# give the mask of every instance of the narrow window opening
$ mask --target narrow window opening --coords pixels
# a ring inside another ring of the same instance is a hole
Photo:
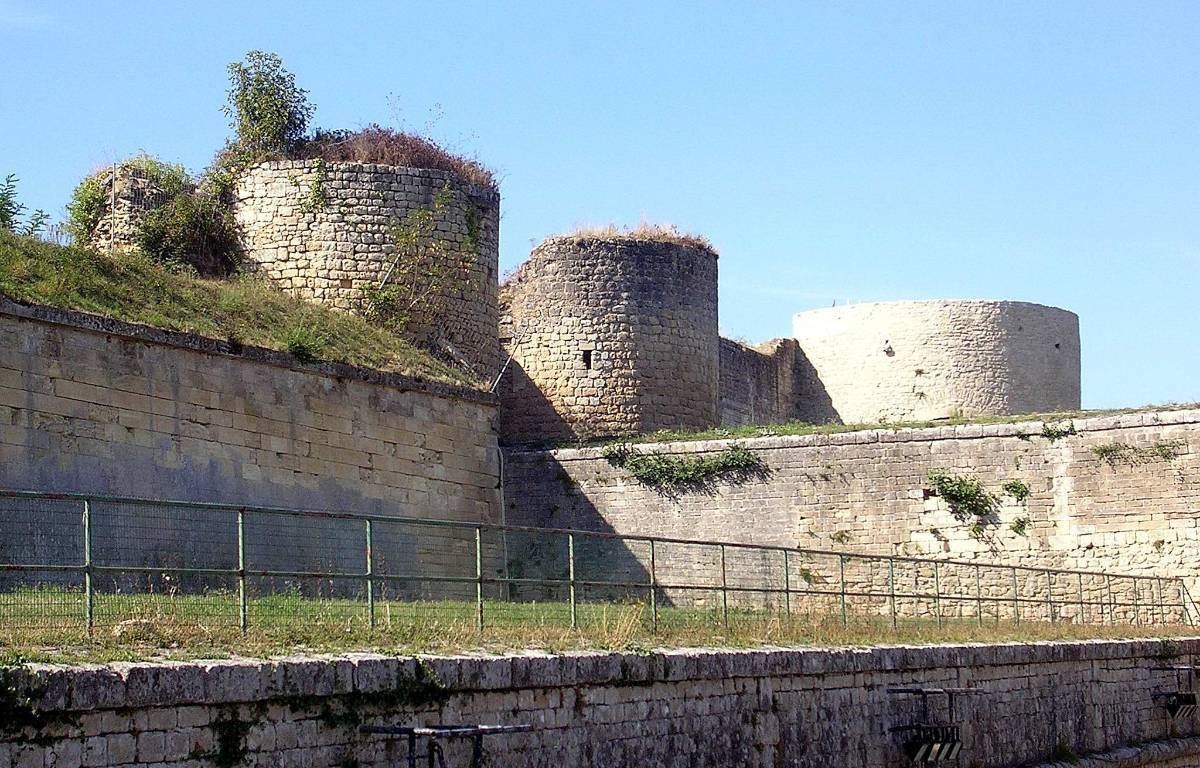
[[[582,352],[583,356],[583,362],[585,369],[592,369],[592,350],[586,350]]]

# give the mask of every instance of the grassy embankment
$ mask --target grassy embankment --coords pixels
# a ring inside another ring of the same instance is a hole
[[[447,383],[480,386],[461,371],[440,361],[396,335],[376,327],[355,316],[334,311],[288,295],[253,277],[241,276],[228,279],[203,279],[187,274],[170,271],[148,259],[135,255],[109,257],[90,249],[61,246],[0,231],[0,293],[18,302],[46,305],[92,313],[130,322],[292,353],[301,362],[324,361],[344,363]]]

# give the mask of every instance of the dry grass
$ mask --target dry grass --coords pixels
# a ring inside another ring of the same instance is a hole
[[[580,243],[591,240],[623,242],[645,242],[668,243],[716,252],[711,242],[703,236],[683,232],[672,224],[659,224],[644,221],[633,227],[619,227],[614,224],[603,226],[594,226],[582,225],[568,233],[557,235],[547,239]]]
[[[844,625],[839,616],[822,610],[799,612],[731,609],[727,628],[718,609],[660,607],[658,628],[654,629],[646,603],[579,603],[577,628],[571,628],[569,605],[561,602],[486,602],[484,633],[477,632],[474,602],[376,601],[374,627],[370,626],[366,606],[361,600],[305,598],[291,593],[251,598],[248,607],[249,631],[239,632],[237,595],[227,592],[187,595],[97,595],[96,626],[92,639],[83,630],[81,592],[42,589],[0,593],[0,660],[77,661],[212,658],[234,654],[256,656],[304,652],[373,651],[400,654],[536,649],[553,652],[581,649],[635,651],[666,647],[855,646],[910,644],[1178,637],[1196,635],[1195,627],[1175,626],[1088,625],[1023,621],[1020,625],[987,617],[981,626],[974,618],[902,619],[894,631],[886,617],[851,614]]]
[[[321,159],[331,162],[356,162],[447,171],[468,182],[495,190],[498,186],[494,173],[477,160],[456,154],[425,137],[372,124],[357,132],[343,131],[318,131],[314,137],[304,142],[293,155],[298,159]]]

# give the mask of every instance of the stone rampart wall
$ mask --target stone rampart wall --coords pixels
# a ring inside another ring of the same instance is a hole
[[[794,373],[798,345],[793,339],[777,339],[753,347],[725,338],[720,338],[720,421],[723,426],[781,423],[794,420],[796,410],[794,384]]]
[[[498,768],[764,766],[872,768],[905,764],[901,735],[889,729],[916,723],[923,717],[917,698],[888,694],[889,686],[973,687],[981,693],[959,697],[954,707],[963,745],[958,765],[1005,768],[1045,761],[1053,755],[1103,753],[1109,766],[1168,768],[1196,764],[1200,749],[1194,717],[1172,722],[1159,695],[1179,689],[1174,676],[1150,669],[1200,652],[1200,641],[1182,640],[876,648],[856,650],[676,650],[641,653],[526,654],[496,657],[439,657],[416,661],[363,654],[336,657],[170,663],[128,663],[80,669],[40,665],[9,674],[7,682],[18,693],[30,692],[39,712],[30,728],[0,722],[0,766],[7,768],[209,767],[213,764],[309,768],[392,766],[405,763],[405,740],[360,733],[357,724],[532,724],[532,732],[485,738],[490,764]],[[446,764],[468,764],[470,744],[450,743]],[[945,699],[930,699],[929,720],[948,718]]]
[[[1200,571],[1196,509],[1200,509],[1200,410],[1137,412],[1077,419],[1044,426],[1042,422],[867,430],[821,435],[639,445],[635,449],[689,458],[714,454],[736,443],[755,451],[770,473],[738,483],[716,482],[704,489],[667,493],[647,487],[604,459],[602,449],[506,450],[504,471],[508,522],[514,524],[817,549],[954,558],[971,561],[1192,578],[1192,594],[1200,594],[1193,576]],[[998,499],[994,516],[975,529],[973,519],[959,520],[933,491],[928,476],[932,470],[979,479],[985,491]],[[679,546],[677,554],[696,583],[719,584],[715,553]],[[782,573],[780,557],[748,553],[729,565],[730,573]],[[885,585],[886,568],[849,574],[850,582]],[[648,557],[642,548],[630,547],[620,568],[647,568]],[[809,563],[827,580],[836,574],[836,562]],[[1014,480],[1028,487],[1028,497],[1019,499],[1003,488]],[[1054,585],[1059,594],[1076,595],[1074,578]],[[1021,584],[1022,595],[1045,594],[1042,584]],[[1003,580],[984,588],[998,595],[1012,590]],[[974,595],[971,569],[964,569],[965,592]],[[659,569],[670,563],[668,549],[659,549]],[[919,585],[933,582],[928,569],[915,576]],[[1085,590],[1102,589],[1100,582],[1084,584]],[[973,608],[966,602],[959,608],[969,617]],[[609,553],[604,562],[622,563]],[[1143,608],[1152,599],[1142,593]],[[802,584],[794,572],[792,586]]]
[[[250,348],[232,354],[229,344],[55,309],[26,307],[5,301],[0,307],[0,488],[370,513],[380,515],[496,522],[499,518],[495,402],[484,393],[339,365],[301,365],[288,355]],[[217,566],[197,560],[207,548],[236,553],[234,520],[192,510],[104,508],[113,523],[100,532],[126,554],[112,564]],[[78,504],[0,501],[0,562],[77,563],[80,554]],[[280,555],[259,564],[305,561],[315,570],[362,559],[361,526],[272,517],[276,537],[268,549]],[[458,538],[423,530],[428,558],[474,564],[470,531]],[[415,529],[389,533],[398,545],[413,549]],[[358,566],[331,569],[361,571]]]

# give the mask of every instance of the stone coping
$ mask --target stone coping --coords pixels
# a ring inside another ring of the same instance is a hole
[[[438,169],[423,168],[351,161],[334,161],[309,158],[289,160],[270,160],[261,162],[246,170],[260,169],[269,170],[310,170],[315,168],[318,162],[323,162],[326,169],[342,172],[380,174],[401,174],[444,181],[453,183],[470,196],[494,205],[500,201],[500,194],[498,189],[469,182],[452,172]]]
[[[634,444],[636,450],[684,454],[722,451],[736,444],[759,451],[830,446],[930,442],[943,440],[981,439],[1002,437],[1043,439],[1040,434],[1043,425],[1070,422],[1078,433],[1141,427],[1200,424],[1200,408],[1186,407],[1177,409],[1152,408],[1138,411],[1046,419],[1032,417],[1028,420],[1000,423],[963,424],[939,426],[890,428],[885,426],[818,434],[759,437],[745,437],[702,440],[677,440],[662,442],[641,442]],[[605,446],[555,449],[513,445],[504,447],[511,454],[548,454],[561,461],[583,461],[603,458]]]
[[[252,362],[329,377],[351,379],[404,391],[417,392],[444,398],[496,406],[499,401],[495,395],[468,387],[431,381],[406,375],[335,362],[300,363],[292,354],[251,345],[240,345],[191,333],[167,330],[90,313],[51,306],[18,302],[0,293],[0,315],[66,327],[80,331],[113,336],[208,354],[238,358]]]
[[[1068,762],[1061,761],[1040,763],[1033,768],[1138,768],[1142,766],[1155,766],[1167,761],[1200,755],[1200,737],[1181,737],[1124,747],[1111,751],[1080,756],[1077,760]]]
[[[491,691],[588,685],[647,685],[651,683],[796,675],[828,675],[879,672],[898,673],[981,667],[1138,658],[1148,660],[1200,653],[1200,637],[1154,640],[1054,642],[808,649],[766,647],[741,650],[705,649],[662,649],[647,653],[589,652],[400,657],[363,653],[258,659],[201,660],[182,662],[120,662],[103,665],[30,664],[12,669],[10,680],[33,695],[40,709],[48,711],[83,711],[96,709],[256,702],[281,697],[319,697],[393,690],[401,680],[413,679],[419,662],[452,691]]]

